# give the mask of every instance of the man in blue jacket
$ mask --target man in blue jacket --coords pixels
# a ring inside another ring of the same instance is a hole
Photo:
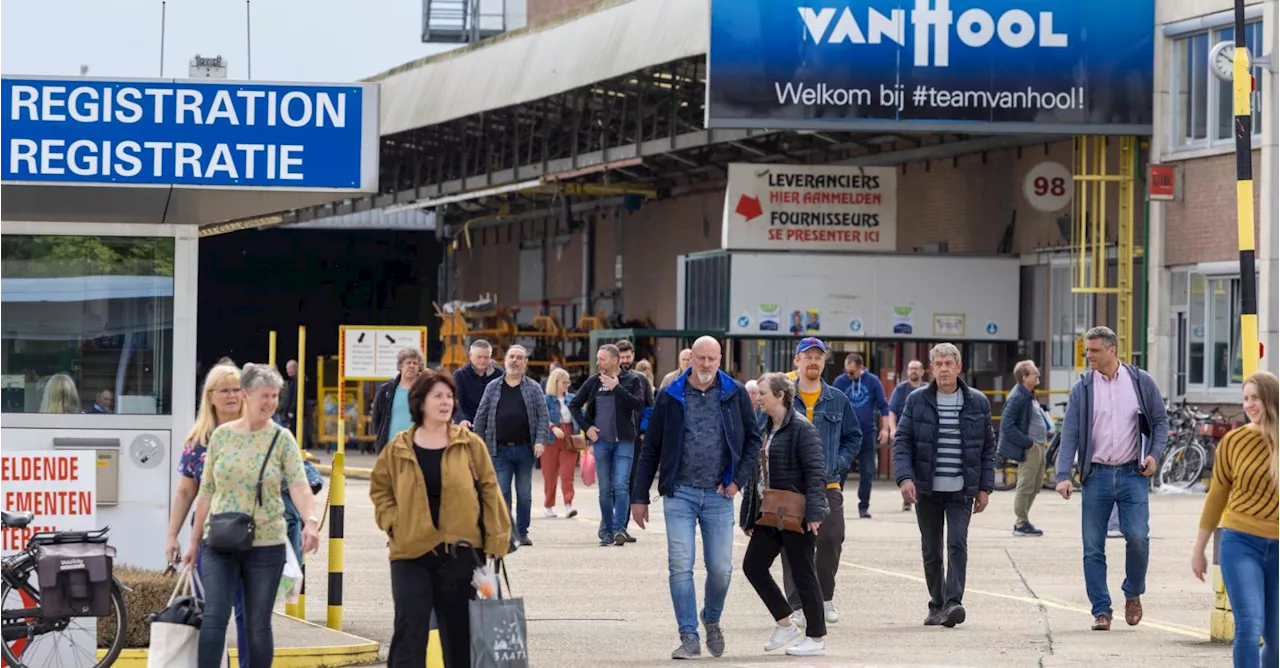
[[[483,339],[477,339],[471,343],[469,350],[469,364],[458,369],[453,373],[457,391],[456,399],[458,407],[454,419],[456,423],[471,427],[485,389],[490,382],[505,376],[505,370],[492,362],[493,348],[489,342]]]
[[[873,485],[878,469],[877,436],[882,444],[888,445],[889,432],[888,417],[889,410],[883,386],[879,378],[866,368],[864,356],[860,353],[850,353],[845,360],[846,373],[842,377],[851,378],[849,387],[845,390],[862,431],[862,445],[858,453],[859,479],[859,516],[863,519],[870,519],[869,504]]]
[[[715,338],[701,337],[693,345],[691,367],[659,392],[638,463],[639,468],[632,496],[632,517],[640,530],[646,527],[652,482],[656,473],[664,502],[670,590],[682,644],[671,654],[673,659],[701,659],[696,595],[693,574],[696,530],[701,525],[707,579],[702,617],[708,651],[718,658],[726,649],[720,622],[733,571],[734,498],[759,464],[761,436],[754,417],[754,410],[745,388],[720,370],[721,346]]]
[[[816,566],[824,602],[825,622],[838,623],[839,614],[834,602],[834,588],[845,536],[845,522],[843,510],[843,495],[839,480],[850,469],[863,441],[863,434],[847,395],[824,381],[822,375],[828,358],[826,346],[819,338],[809,337],[799,341],[794,359],[796,371],[796,390],[794,410],[803,414],[817,427],[822,441],[826,464],[826,494],[830,512],[817,534]],[[797,622],[805,623],[799,593],[790,577],[790,565],[784,553],[783,570],[786,592]]]

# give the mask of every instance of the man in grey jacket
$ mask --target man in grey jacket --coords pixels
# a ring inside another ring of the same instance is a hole
[[[541,386],[525,375],[527,352],[522,346],[514,345],[506,351],[504,379],[486,386],[475,415],[474,431],[483,437],[490,453],[502,492],[509,508],[512,500],[511,485],[515,481],[516,511],[513,515],[514,523],[513,541],[523,546],[533,545],[528,535],[531,517],[532,473],[536,459],[542,456],[545,445],[550,440],[548,407]]]
[[[1154,474],[1168,437],[1168,421],[1159,389],[1151,375],[1118,359],[1116,334],[1107,327],[1094,327],[1086,333],[1086,357],[1091,368],[1073,388],[1069,396],[1057,464],[1057,490],[1065,500],[1072,496],[1072,466],[1078,466],[1082,489],[1082,516],[1083,562],[1086,586],[1094,617],[1093,631],[1109,631],[1113,613],[1107,579],[1105,548],[1108,519],[1114,506],[1118,506],[1121,526],[1126,541],[1125,578],[1122,588],[1126,599],[1125,620],[1131,626],[1139,624],[1143,615],[1140,597],[1144,592],[1149,555],[1149,477]]]

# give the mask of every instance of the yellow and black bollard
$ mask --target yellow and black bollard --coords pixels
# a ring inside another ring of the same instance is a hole
[[[329,504],[329,521],[330,531],[328,553],[328,594],[327,625],[330,629],[342,631],[343,566],[344,532],[345,480],[345,420],[340,416],[338,420],[338,441],[337,450],[334,456],[330,477]]]
[[[1245,38],[1245,0],[1235,0],[1234,14],[1233,115],[1236,161],[1236,179],[1238,247],[1240,268],[1241,344],[1242,377],[1247,379],[1256,371],[1262,352],[1259,345],[1257,325],[1257,289],[1255,268],[1254,197],[1252,166],[1252,117],[1251,100],[1254,86],[1251,57]],[[1212,640],[1231,643],[1234,636],[1234,626],[1230,603],[1223,584],[1218,559],[1218,540],[1221,534],[1219,528],[1214,537],[1214,557],[1211,571],[1216,606],[1211,614],[1210,633]]]

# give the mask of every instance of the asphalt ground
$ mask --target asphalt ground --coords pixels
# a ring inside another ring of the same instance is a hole
[[[728,644],[724,665],[933,666],[1083,666],[1118,660],[1128,667],[1229,666],[1230,647],[1209,642],[1208,624],[1214,598],[1210,587],[1190,574],[1189,557],[1203,495],[1153,495],[1151,499],[1151,554],[1143,623],[1131,628],[1122,621],[1123,539],[1108,540],[1111,590],[1118,612],[1111,632],[1090,631],[1092,619],[1083,581],[1078,494],[1068,502],[1046,489],[1037,500],[1030,517],[1046,534],[1038,538],[1013,537],[1013,492],[997,492],[986,512],[973,517],[970,530],[965,623],[954,629],[922,626],[928,599],[921,571],[920,540],[913,513],[902,512],[898,490],[889,482],[878,482],[873,493],[870,519],[858,519],[856,493],[846,494],[847,533],[835,597],[842,619],[829,627],[827,658],[799,659],[762,651],[774,624],[740,569],[748,538],[738,533],[735,545],[735,572],[722,621]],[[532,547],[522,548],[508,560],[514,594],[524,599],[528,621],[530,663],[534,666],[650,666],[668,662],[678,639],[667,583],[666,551],[661,502],[653,504],[649,531],[631,531],[640,541],[624,547],[599,547],[595,536],[598,519],[597,487],[577,486],[578,518],[542,518],[542,476],[535,470]],[[384,658],[393,619],[385,536],[375,527],[367,480],[347,479],[343,631],[382,642]],[[321,624],[325,622],[327,527],[323,528],[320,553],[309,559],[307,619]],[[703,575],[700,552],[695,572],[701,605]],[[349,465],[373,463],[353,456]]]

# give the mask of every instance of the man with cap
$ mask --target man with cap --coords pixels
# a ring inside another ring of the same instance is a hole
[[[798,342],[794,359],[796,378],[795,410],[805,415],[817,428],[822,440],[826,464],[826,493],[830,513],[818,531],[816,560],[819,583],[823,595],[826,623],[836,623],[840,618],[834,603],[834,588],[845,536],[845,524],[840,479],[850,469],[864,438],[857,418],[847,395],[824,381],[822,375],[828,359],[827,347],[819,338],[807,337]],[[784,583],[788,600],[793,610],[793,619],[799,626],[805,623],[799,593],[790,577],[790,566],[784,553],[783,558]]]

